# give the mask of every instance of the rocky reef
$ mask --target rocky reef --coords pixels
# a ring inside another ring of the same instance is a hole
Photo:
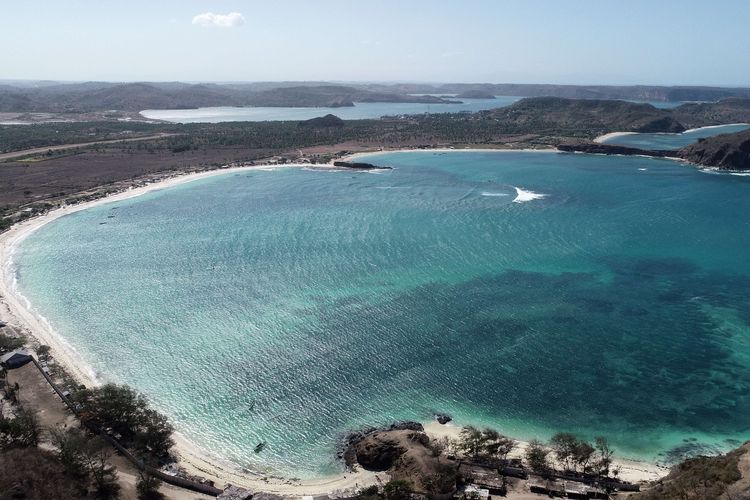
[[[379,166],[367,163],[361,162],[338,161],[334,161],[333,165],[337,167],[366,170],[391,170],[393,167],[385,166]]]

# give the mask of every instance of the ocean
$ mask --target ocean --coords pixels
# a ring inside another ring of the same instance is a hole
[[[141,391],[201,450],[239,466],[308,479],[342,470],[334,455],[342,436],[350,430],[406,419],[428,421],[438,412],[451,414],[459,424],[491,425],[512,437],[548,439],[557,430],[610,438],[617,455],[669,463],[687,454],[726,450],[749,438],[750,427],[750,262],[741,250],[750,246],[750,178],[706,173],[686,164],[660,159],[537,152],[391,152],[365,158],[394,170],[371,172],[300,169],[250,170],[224,174],[80,211],[53,221],[30,235],[15,252],[18,289],[103,381],[127,383]],[[268,446],[258,455],[252,449],[263,440]]]

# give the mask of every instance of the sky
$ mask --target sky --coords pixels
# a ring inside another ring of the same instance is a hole
[[[750,0],[462,0],[272,0],[127,0],[0,0],[0,79],[22,79],[124,81],[268,81],[290,80],[600,84],[706,85],[750,86]]]

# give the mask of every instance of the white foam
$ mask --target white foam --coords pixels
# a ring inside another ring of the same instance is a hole
[[[480,194],[481,196],[492,197],[504,197],[509,195],[506,193],[486,192],[481,192]]]
[[[646,171],[649,169],[645,168],[638,168],[639,171]]]
[[[515,203],[521,203],[534,200],[545,198],[547,194],[538,193],[531,191],[522,189],[518,187],[514,187],[517,193],[516,198],[512,201]]]

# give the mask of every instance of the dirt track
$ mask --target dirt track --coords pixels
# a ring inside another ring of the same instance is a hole
[[[138,141],[158,139],[176,135],[180,135],[173,133],[160,133],[146,136],[118,139],[102,140],[83,143],[69,144],[36,148],[0,154],[0,161],[37,154],[43,154],[49,151],[57,151],[95,145]]]

